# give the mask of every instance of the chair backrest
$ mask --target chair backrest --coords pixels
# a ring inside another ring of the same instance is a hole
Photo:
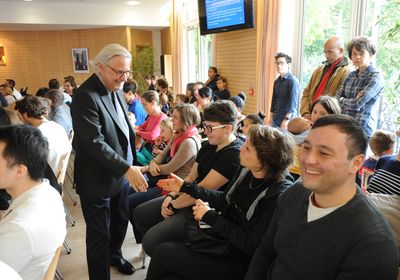
[[[69,160],[71,154],[72,148],[69,151],[61,157],[61,168],[57,175],[56,173],[57,181],[61,186],[64,182],[68,166]],[[68,138],[71,144],[73,140],[73,136],[74,134],[72,130],[71,132]]]
[[[62,246],[60,246],[56,251],[54,256],[46,273],[44,280],[54,280],[55,273],[57,268],[58,261],[60,256]]]

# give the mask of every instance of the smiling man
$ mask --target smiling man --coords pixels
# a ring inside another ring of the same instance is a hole
[[[136,163],[135,144],[135,135],[129,121],[122,91],[122,87],[130,75],[131,55],[128,50],[117,44],[111,44],[104,47],[93,60],[95,73],[82,84],[74,95],[71,110],[75,134],[74,139],[74,146],[76,151],[75,164],[75,176],[76,188],[79,195],[86,224],[86,251],[89,274],[89,278],[97,280],[110,279],[110,264],[125,274],[134,274],[134,267],[122,257],[121,247],[125,237],[129,214],[128,197],[129,185],[137,191],[146,191],[147,184],[138,167],[132,165]]]
[[[247,274],[246,279],[292,280],[296,279],[323,280],[339,279],[388,280],[396,279],[398,263],[398,252],[389,225],[383,217],[370,203],[354,182],[355,175],[362,165],[367,144],[366,135],[351,117],[340,115],[329,115],[316,121],[304,143],[300,153],[302,180],[293,186],[280,197],[273,222],[253,258]]]

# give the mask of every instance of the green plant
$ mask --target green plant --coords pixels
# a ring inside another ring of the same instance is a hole
[[[132,57],[133,79],[137,81],[138,87],[138,93],[141,94],[147,90],[148,86],[144,78],[148,75],[153,75],[154,71],[154,59],[153,48],[148,46],[142,46],[136,48],[136,53],[132,53]]]

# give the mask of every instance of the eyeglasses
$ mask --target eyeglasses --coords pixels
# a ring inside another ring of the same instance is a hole
[[[129,70],[127,71],[117,70],[112,67],[109,65],[107,65],[117,76],[118,77],[120,78],[127,75],[129,76],[129,75],[133,72]]]
[[[227,124],[223,125],[213,126],[206,125],[203,121],[202,125],[203,129],[208,132],[211,133],[216,129],[223,128],[227,126]]]

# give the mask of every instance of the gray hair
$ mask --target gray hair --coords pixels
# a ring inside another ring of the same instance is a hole
[[[94,71],[97,75],[98,74],[99,66],[100,64],[107,65],[108,63],[113,57],[118,56],[123,56],[121,57],[132,59],[131,53],[124,47],[118,44],[109,44],[104,47],[97,55],[94,59],[93,62]]]

